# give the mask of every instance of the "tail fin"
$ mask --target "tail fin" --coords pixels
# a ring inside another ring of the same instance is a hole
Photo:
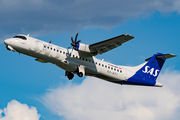
[[[132,77],[127,80],[128,82],[132,82],[138,84],[144,85],[155,86],[162,87],[162,84],[161,84],[157,82],[156,81],[157,78],[166,60],[166,59],[177,56],[172,54],[166,54],[159,53],[155,54],[151,57],[145,60],[148,61],[145,65],[136,72]]]

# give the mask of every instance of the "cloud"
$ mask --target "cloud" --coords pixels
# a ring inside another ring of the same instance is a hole
[[[6,109],[5,107],[4,110],[1,110],[0,108],[0,120],[39,120],[40,116],[37,112],[37,109],[36,108],[32,106],[30,107],[26,104],[22,104],[19,102],[15,100],[11,100],[8,104]],[[3,114],[5,115],[2,115]]]
[[[64,116],[66,120],[85,120],[83,119],[90,120],[97,120],[101,119],[106,120],[112,119],[115,120],[124,119],[131,120],[129,119],[138,120],[160,120],[162,119],[167,120],[172,119],[176,120],[179,116],[180,100],[180,95],[178,91],[180,90],[179,86],[180,82],[180,71],[171,71],[167,70],[166,72],[160,75],[158,81],[164,84],[163,88],[152,87],[132,86],[120,85],[112,83],[92,77],[88,77],[84,80],[82,84],[78,85],[74,84],[68,84],[55,89],[52,89],[41,97],[42,102],[45,106],[56,114],[60,116]]]
[[[70,32],[74,31],[78,31],[81,29],[88,27],[97,27],[109,29],[123,23],[128,19],[133,18],[137,18],[141,15],[147,15],[152,13],[156,11],[159,11],[163,13],[167,13],[176,11],[180,11],[180,4],[179,0],[135,0],[137,1],[131,0],[113,0],[109,1],[99,0],[72,0],[68,1],[60,0],[33,0],[29,1],[19,0],[14,1],[12,0],[0,0],[0,17],[1,15],[0,24],[0,28],[1,39],[14,34],[22,33],[23,34],[29,34],[38,35],[49,34],[55,32],[62,32],[66,31]]]

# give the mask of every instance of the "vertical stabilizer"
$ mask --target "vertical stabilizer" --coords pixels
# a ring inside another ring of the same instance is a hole
[[[162,87],[162,84],[161,84],[157,82],[156,81],[157,78],[166,60],[166,59],[177,56],[172,54],[171,54],[167,54],[157,53],[155,54],[151,57],[145,60],[148,61],[145,65],[136,72],[135,75],[134,75],[128,79],[127,78],[127,82],[130,82],[136,84],[144,85],[155,86]]]

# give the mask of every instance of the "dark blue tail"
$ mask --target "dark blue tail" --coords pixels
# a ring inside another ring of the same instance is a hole
[[[173,57],[177,56],[176,55],[168,54],[156,53],[158,54],[155,54],[151,57],[145,60],[148,61],[144,66],[135,73],[135,75],[134,75],[128,79],[127,78],[127,82],[132,82],[130,83],[142,85],[156,86],[157,83],[156,80],[161,70],[163,65],[166,60],[167,59]]]

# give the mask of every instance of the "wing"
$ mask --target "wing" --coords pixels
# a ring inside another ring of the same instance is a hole
[[[106,40],[93,44],[90,45],[89,48],[91,52],[91,55],[95,55],[93,56],[104,53],[117,47],[123,44],[123,43],[128,41],[134,38],[132,35],[124,34],[119,36]]]

